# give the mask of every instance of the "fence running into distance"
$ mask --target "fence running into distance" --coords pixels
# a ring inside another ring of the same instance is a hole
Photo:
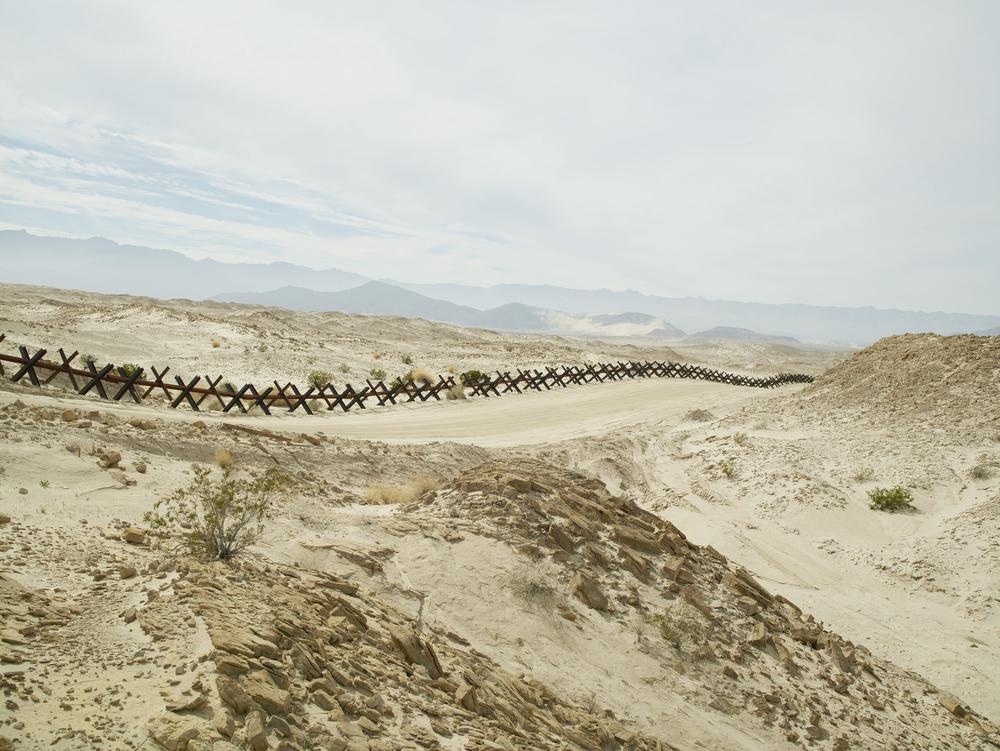
[[[355,408],[364,409],[373,402],[380,406],[405,402],[438,400],[457,384],[455,375],[439,376],[437,382],[396,381],[387,386],[383,381],[366,380],[360,389],[348,384],[338,388],[331,383],[300,388],[289,382],[282,386],[278,381],[260,389],[249,383],[238,389],[225,386],[219,390],[223,377],[196,376],[188,380],[174,374],[172,383],[166,379],[171,368],[150,368],[151,378],[142,367],[127,368],[109,363],[99,367],[92,360],[72,365],[79,356],[78,350],[67,356],[62,347],[58,351],[61,363],[45,359],[48,350],[40,349],[33,352],[21,344],[16,355],[0,353],[0,376],[6,376],[5,362],[11,367],[10,381],[19,382],[26,378],[34,387],[50,384],[58,377],[80,395],[95,394],[104,400],[120,401],[127,396],[136,403],[162,395],[173,409],[187,405],[191,410],[219,409],[226,413],[236,409],[245,414],[257,409],[268,415],[276,408],[294,412],[299,409],[311,415],[316,408],[348,411]],[[782,374],[764,377],[740,375],[681,363],[651,361],[619,362],[576,366],[546,367],[543,372],[536,369],[498,372],[462,382],[470,395],[487,397],[530,390],[538,391],[578,384],[638,378],[687,378],[755,388],[773,388],[784,384],[813,382],[813,376],[801,374]],[[0,344],[6,335],[0,334]]]

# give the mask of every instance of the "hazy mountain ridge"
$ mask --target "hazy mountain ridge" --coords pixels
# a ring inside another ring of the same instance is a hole
[[[306,312],[336,311],[360,315],[398,316],[424,319],[462,326],[512,331],[586,336],[682,338],[684,333],[663,320],[640,314],[626,314],[622,316],[591,316],[567,313],[516,303],[510,303],[484,310],[427,297],[416,292],[382,282],[371,281],[354,288],[336,292],[320,292],[305,288],[289,286],[263,292],[244,292],[215,295],[211,298],[216,301],[279,307]]]
[[[166,298],[216,299],[305,310],[339,310],[350,313],[415,317],[468,326],[588,336],[679,338],[687,331],[708,332],[719,328],[731,330],[721,335],[730,339],[737,328],[750,340],[788,337],[808,343],[866,344],[881,337],[905,332],[978,333],[986,335],[1000,331],[1000,316],[787,304],[753,303],[688,297],[672,298],[627,291],[570,289],[551,285],[509,284],[481,287],[456,284],[414,284],[389,280],[375,281],[363,275],[334,269],[318,270],[284,262],[260,264],[194,260],[178,252],[119,244],[99,237],[85,240],[35,236],[24,231],[0,231],[0,281]]]
[[[317,270],[285,262],[261,263],[229,263],[208,259],[196,260],[176,251],[121,244],[99,237],[84,240],[38,236],[22,231],[0,231],[0,276],[4,282],[49,286],[107,293],[120,293],[165,298],[207,299],[225,289],[263,291],[290,285],[333,291],[355,287],[368,281],[368,277],[335,269]]]

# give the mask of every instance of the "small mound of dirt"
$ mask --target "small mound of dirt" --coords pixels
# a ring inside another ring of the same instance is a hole
[[[973,335],[941,336],[933,334],[909,334],[882,339],[829,370],[803,391],[802,395],[814,408],[841,408],[856,409],[882,419],[917,417],[930,418],[938,426],[948,430],[977,434],[1000,429],[1000,337],[986,337]]]

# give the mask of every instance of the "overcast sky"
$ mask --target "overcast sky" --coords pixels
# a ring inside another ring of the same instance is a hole
[[[538,282],[746,300],[1000,313],[1000,1],[858,2],[380,2],[60,2],[0,0],[0,227],[83,237],[95,235],[227,260],[284,260],[412,281]]]

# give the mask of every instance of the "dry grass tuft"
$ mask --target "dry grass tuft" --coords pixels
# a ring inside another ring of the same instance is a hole
[[[446,391],[446,400],[463,400],[467,398],[464,386],[459,382],[457,382]]]
[[[235,458],[233,454],[229,449],[223,448],[219,448],[215,451],[213,459],[214,463],[220,467],[225,468],[232,466],[235,462]]]
[[[437,380],[437,376],[428,369],[419,367],[411,370],[408,375],[408,380],[415,382],[433,383]]]
[[[875,471],[870,467],[863,467],[854,474],[852,478],[855,482],[869,482],[875,480]]]
[[[385,504],[408,503],[416,500],[425,494],[439,488],[442,480],[425,475],[420,475],[401,485],[396,485],[384,483],[377,483],[367,488],[363,495],[365,501],[374,504]]]
[[[217,348],[221,347],[221,341],[217,339],[213,339],[211,343],[212,348]]]
[[[536,562],[519,564],[509,573],[508,588],[520,599],[544,611],[553,611],[566,599],[560,587],[559,575],[561,570],[548,559]]]

